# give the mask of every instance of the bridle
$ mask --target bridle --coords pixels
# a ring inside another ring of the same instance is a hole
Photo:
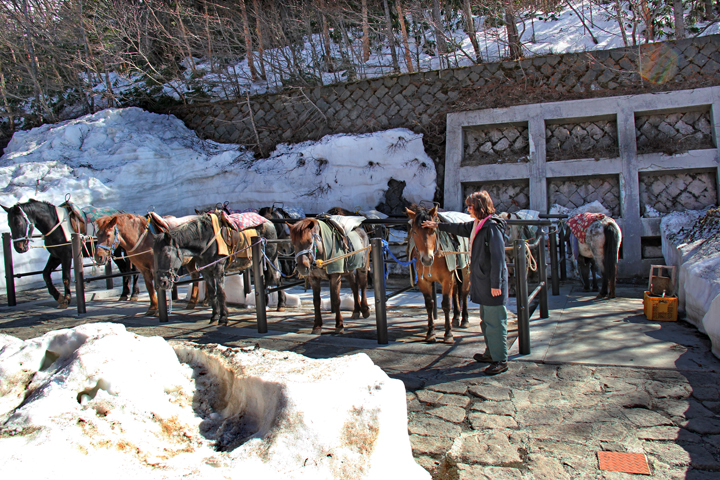
[[[410,222],[411,230],[413,234],[412,247],[419,251],[417,248],[417,244],[414,240],[415,235],[419,234],[423,227],[420,225],[420,221],[415,224],[411,218]],[[440,254],[440,243],[437,237],[436,231],[430,233],[436,235],[435,242],[435,247],[433,253],[432,261],[430,264],[431,267],[434,262],[435,257]],[[431,220],[437,222],[439,218],[435,217]],[[431,234],[426,234],[425,236],[426,238]]]
[[[34,226],[22,208],[18,206],[19,211],[20,211],[23,218],[26,222],[25,236],[21,238],[13,238],[13,243],[18,242],[25,241],[32,242],[31,233],[31,226],[35,227]]]
[[[96,247],[110,252],[114,252],[118,247],[119,246],[121,241],[121,237],[118,229],[116,224],[114,228],[114,232],[115,238],[112,243],[111,246],[106,246],[102,244],[98,243]]]
[[[304,255],[310,255],[311,260],[311,264],[316,264],[317,246],[317,242],[321,240],[320,235],[316,232],[312,231],[312,239],[311,243],[309,247],[296,253],[295,256],[295,260]]]

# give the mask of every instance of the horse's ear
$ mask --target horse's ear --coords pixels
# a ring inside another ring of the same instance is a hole
[[[435,205],[429,212],[429,216],[432,218],[434,218],[437,214],[438,209],[438,205]]]
[[[7,213],[10,213],[11,209],[12,208],[5,207],[4,205],[0,205]]]
[[[406,211],[406,213],[410,219],[414,220],[416,216],[416,212],[415,212],[407,207],[405,207]]]
[[[115,226],[117,224],[118,218],[117,216],[112,216],[114,217],[111,217],[106,227],[107,228],[111,228]]]

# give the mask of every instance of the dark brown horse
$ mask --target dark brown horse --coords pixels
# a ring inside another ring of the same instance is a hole
[[[437,205],[430,210],[419,206],[415,205],[405,209],[410,220],[409,243],[409,253],[408,258],[414,258],[418,280],[417,285],[423,295],[428,316],[428,330],[426,336],[426,341],[435,343],[435,301],[432,289],[433,282],[439,283],[442,287],[442,307],[445,317],[445,326],[444,341],[448,343],[453,340],[452,327],[468,328],[469,324],[468,305],[468,298],[470,286],[469,263],[463,268],[448,269],[447,255],[459,255],[460,253],[443,252],[437,235],[446,235],[434,229],[422,227],[423,222],[429,220],[437,222]],[[453,310],[452,324],[450,319],[451,297]],[[461,315],[462,321],[458,322]]]
[[[289,233],[293,247],[299,276],[309,278],[313,291],[314,321],[312,334],[320,334],[322,330],[321,301],[321,280],[329,280],[331,305],[335,313],[336,333],[342,333],[344,329],[343,319],[340,308],[340,296],[341,278],[347,278],[354,297],[353,319],[358,319],[362,313],[363,318],[368,318],[370,313],[368,305],[366,291],[368,278],[369,241],[366,233],[360,225],[349,232],[346,238],[351,246],[347,258],[335,260],[345,255],[339,246],[339,255],[329,249],[342,243],[337,233],[322,220],[306,218],[292,225]]]
[[[156,233],[160,231],[166,231],[166,227],[154,223],[151,216],[146,217],[127,213],[104,216],[97,220],[97,246],[94,257],[96,262],[100,264],[107,263],[116,247],[119,246],[125,249],[128,259],[142,273],[150,299],[150,305],[146,313],[147,316],[158,316],[158,310],[157,296],[154,285],[154,270],[153,239],[152,230],[157,228]],[[193,309],[197,303],[198,295],[198,282],[193,282],[190,299],[187,305],[187,309]],[[193,279],[200,279],[200,274],[195,270],[194,261],[190,258],[186,258],[186,265]],[[173,222],[174,216],[163,219],[167,222]]]

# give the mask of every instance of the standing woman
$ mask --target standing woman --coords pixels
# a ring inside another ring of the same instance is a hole
[[[507,322],[508,274],[505,259],[505,247],[504,234],[507,226],[503,219],[495,215],[494,204],[487,191],[483,190],[469,195],[465,201],[469,213],[475,220],[464,223],[439,223],[432,221],[425,221],[422,226],[426,228],[438,228],[443,231],[470,238],[471,300],[480,305],[481,326],[486,345],[485,353],[473,355],[477,362],[492,362],[484,371],[488,375],[494,375],[507,371]]]

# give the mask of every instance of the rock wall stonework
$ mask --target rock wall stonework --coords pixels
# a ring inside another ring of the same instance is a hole
[[[712,122],[709,107],[701,111],[694,111],[678,112],[667,114],[641,115],[635,118],[637,145],[637,153],[641,154],[648,153],[662,153],[673,154],[694,149],[713,148]]]
[[[679,211],[690,210],[701,210],[707,206],[716,205],[718,196],[716,181],[716,172],[687,172],[644,174],[640,174],[640,189],[641,211],[644,215],[648,205],[663,214]]]
[[[547,161],[552,161],[582,158],[610,158],[617,157],[619,151],[617,135],[617,123],[613,120],[596,120],[587,122],[559,124],[546,123],[546,151]]]
[[[446,114],[453,112],[544,102],[686,89],[720,85],[720,35],[699,38],[599,51],[537,57],[513,61],[490,63],[455,69],[407,74],[335,85],[287,89],[279,93],[204,104],[197,103],[168,109],[166,113],[175,114],[203,138],[246,145],[262,156],[268,156],[278,143],[316,140],[327,134],[344,133],[358,134],[403,126],[423,135],[426,149],[436,162],[438,177],[437,201],[443,201]]]
[[[483,189],[487,191],[493,200],[494,206],[498,212],[516,212],[516,211],[530,208],[529,181],[516,180],[514,181],[484,182],[480,183],[463,183],[463,198],[475,192]]]
[[[598,201],[611,212],[612,217],[620,217],[620,191],[619,178],[615,176],[591,177],[548,179],[548,200],[550,205],[557,204],[572,209],[594,201]]]
[[[528,126],[525,124],[516,126],[496,126],[481,128],[470,128],[465,130],[465,150],[462,164],[477,165],[492,164],[514,161],[519,162],[529,162]]]

